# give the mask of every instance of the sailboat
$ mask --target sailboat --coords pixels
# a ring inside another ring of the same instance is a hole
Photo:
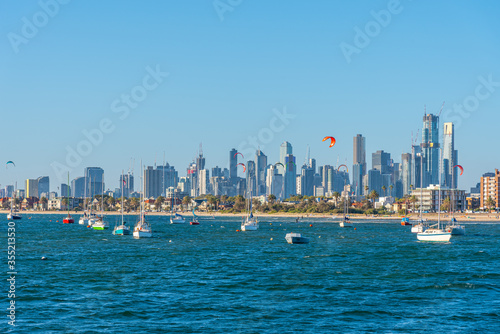
[[[103,204],[104,190],[104,182],[102,182],[101,204],[101,215],[97,221],[92,225],[92,228],[95,230],[102,230],[107,229],[109,228],[109,224],[104,220],[104,208]]]
[[[198,220],[198,216],[196,216],[196,214],[194,212],[194,207],[192,212],[193,214],[193,219],[190,223],[190,225],[198,225],[200,224]]]
[[[417,238],[419,241],[438,242],[449,242],[451,237],[451,233],[441,228],[440,224],[441,200],[441,173],[439,179],[438,200],[438,220],[437,224],[431,226],[423,231],[424,232],[417,233]],[[441,149],[440,150],[442,153]]]
[[[241,226],[241,231],[253,231],[258,230],[259,226],[257,218],[253,216],[252,207],[251,184],[247,193],[248,193],[247,206],[247,210],[248,214],[247,215],[243,220]]]
[[[451,233],[453,235],[465,235],[465,226],[461,225],[458,224],[457,221],[454,216],[454,168],[457,166],[454,166],[452,172],[452,185],[453,189],[451,189],[451,207],[450,211],[452,216],[450,222],[446,227],[446,231]]]
[[[173,224],[181,224],[185,223],[185,220],[183,216],[177,213],[173,216],[174,217],[170,216],[170,223]],[[173,213],[173,209],[175,201],[175,193],[173,198],[172,196],[171,209],[171,213]]]
[[[121,225],[115,226],[113,231],[113,235],[130,235],[131,233],[130,229],[129,227],[125,225],[123,212],[124,206],[123,193],[124,195],[123,188],[123,183],[125,182],[123,179],[123,172],[122,170],[122,174],[121,197]]]
[[[84,214],[79,219],[79,224],[82,225],[88,225],[89,223],[90,214],[87,213],[87,196],[86,192],[87,188],[87,173],[85,173],[85,178],[84,197]]]
[[[67,202],[68,215],[67,217],[63,219],[63,223],[66,224],[72,224],[74,223],[74,219],[71,216],[69,210],[69,191],[67,194]],[[68,173],[68,186],[69,184],[69,171]]]
[[[423,174],[422,169],[423,171],[423,165],[421,160],[420,165],[420,199],[419,216],[420,214],[419,220],[417,224],[412,225],[411,232],[414,233],[421,233],[425,231],[428,227],[425,223],[423,217],[422,218],[423,206]]]
[[[348,202],[350,202],[350,200],[349,191],[348,193],[347,199],[348,200],[344,201],[344,217],[342,221],[339,224],[340,227],[353,227],[353,223],[350,220],[348,214]]]
[[[143,174],[144,176],[144,171],[142,171],[141,180],[141,187],[140,210],[140,215],[139,222],[135,225],[133,233],[134,238],[147,238],[152,237],[152,232],[153,234],[150,224],[145,220],[144,207],[144,186],[143,182],[144,179]],[[142,166],[142,160],[141,162],[141,168]]]
[[[20,215],[16,213],[17,211],[15,208],[15,191],[17,190],[14,190],[14,193],[12,197],[11,198],[10,212],[7,216],[7,219],[10,220],[19,220],[22,218],[21,215]],[[17,181],[16,183],[16,189],[17,187]]]

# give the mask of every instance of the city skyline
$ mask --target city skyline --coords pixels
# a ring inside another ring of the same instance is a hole
[[[50,176],[51,184],[66,183],[66,172],[56,173],[55,164],[67,165],[68,152],[84,151],[70,168],[72,179],[81,175],[86,166],[101,166],[106,172],[110,188],[118,187],[118,175],[129,168],[131,158],[135,158],[135,171],[139,170],[140,158],[148,165],[161,164],[164,151],[168,162],[180,171],[197,156],[198,144],[203,141],[207,167],[226,166],[228,150],[233,147],[246,152],[260,149],[267,155],[269,163],[280,160],[277,148],[285,139],[293,144],[295,157],[300,164],[309,146],[318,166],[352,161],[352,138],[359,133],[365,137],[367,155],[382,149],[398,161],[401,154],[411,152],[412,139],[420,128],[423,113],[438,114],[441,104],[446,101],[439,123],[454,122],[455,147],[460,148],[460,161],[466,170],[458,181],[462,189],[474,186],[481,175],[500,166],[500,157],[485,145],[475,142],[495,143],[500,99],[498,60],[500,55],[499,38],[500,25],[495,14],[500,5],[494,2],[472,3],[440,2],[430,7],[418,2],[401,1],[387,24],[380,23],[380,14],[388,11],[388,1],[344,4],[319,1],[313,6],[301,1],[286,6],[265,2],[246,2],[221,18],[210,2],[198,6],[185,3],[141,4],[141,15],[133,3],[122,4],[118,15],[114,15],[116,8],[111,4],[72,2],[59,6],[57,13],[28,37],[23,36],[25,21],[33,22],[33,17],[44,10],[38,1],[0,3],[0,17],[4,23],[0,30],[4,61],[1,66],[0,87],[3,93],[0,103],[4,123],[3,138],[15,138],[14,144],[4,145],[2,157],[16,162],[16,167],[5,169],[0,175],[1,186],[18,182],[18,189],[29,177]],[[320,140],[327,135],[335,136],[338,143],[328,151]],[[374,22],[381,29],[377,34],[362,32]],[[12,40],[13,33],[27,40],[16,45]],[[346,44],[355,47],[357,52],[346,54]],[[308,25],[296,24],[307,19]]]

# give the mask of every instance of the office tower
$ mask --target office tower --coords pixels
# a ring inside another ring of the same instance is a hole
[[[152,168],[154,166],[148,166],[144,171],[144,185],[145,189],[144,190],[145,198],[156,198],[160,196],[162,192],[162,175],[161,170]]]
[[[87,197],[92,198],[96,195],[100,195],[104,188],[104,183],[103,176],[104,172],[102,168],[98,167],[86,167],[85,170],[85,177],[86,191],[85,193]]]
[[[221,168],[220,168],[217,166],[212,168],[211,173],[212,177],[222,177],[223,175]]]
[[[382,150],[380,150],[372,154],[372,169],[376,169],[380,171],[382,175],[383,174],[389,174],[390,172],[389,168],[390,164],[390,153],[385,152]]]
[[[292,155],[293,153],[292,145],[289,142],[285,141],[280,146],[280,158],[279,162],[283,164],[284,166],[286,163],[286,158],[288,155]],[[285,172],[285,168],[284,168],[279,165],[278,164],[279,171],[283,176]]]
[[[367,174],[367,178],[368,194],[372,192],[374,190],[381,196],[383,196],[382,189],[382,176],[380,172],[380,170],[376,169],[370,169]]]
[[[251,195],[254,196],[257,194],[257,189],[256,180],[257,182],[256,175],[256,162],[250,160],[246,162],[246,174],[245,172],[246,180],[247,192],[250,192]]]
[[[361,165],[362,170],[361,171],[362,175],[366,175],[366,160],[365,141],[366,139],[361,134],[357,134],[357,136],[353,138],[353,165],[357,164]]]
[[[238,157],[237,153],[238,153],[236,149],[234,149],[234,148],[230,150],[229,155],[230,162],[229,167],[229,177],[232,184],[235,185],[237,181],[237,157]]]
[[[160,188],[162,197],[163,195],[164,197],[166,193],[166,189],[167,189],[171,187],[176,188],[179,181],[178,174],[179,173],[175,170],[174,166],[170,166],[167,162],[165,165],[161,166],[157,166],[156,170],[159,170],[161,181]],[[203,164],[204,166],[204,161]]]
[[[61,184],[61,197],[69,197],[71,194],[71,187],[68,186],[70,185],[65,184]]]
[[[27,179],[26,182],[26,198],[35,197],[37,198],[38,196],[38,181],[33,179]]]
[[[286,166],[285,170],[284,181],[284,199],[288,198],[296,195],[296,169],[295,158],[291,153],[285,156],[284,162],[285,161],[284,165]]]
[[[82,198],[84,197],[86,180],[85,177],[78,177],[71,181],[71,189],[72,197],[78,198]]]
[[[413,145],[412,148],[411,158],[412,160],[411,173],[410,190],[413,189],[420,188],[422,183],[423,186],[423,179],[421,183],[421,175],[423,176],[422,154],[422,150],[421,146],[417,145]]]
[[[449,188],[457,188],[457,180],[458,182],[457,174],[457,170],[452,167],[458,164],[458,153],[454,147],[454,124],[450,122],[444,123],[443,136],[443,158],[441,167],[442,175],[442,185]]]
[[[423,159],[422,158],[423,166],[423,186],[426,187],[430,184],[439,184],[439,131],[438,127],[439,117],[431,114],[426,114],[423,118],[422,143],[421,143]]]
[[[49,177],[47,176],[42,176],[44,177],[39,177],[37,180],[38,186],[37,184],[38,190],[37,198],[41,198],[41,194],[43,193],[48,195],[50,191],[50,184]]]
[[[203,169],[199,171],[198,180],[199,184],[198,187],[199,191],[199,195],[204,195],[209,193],[209,170],[207,169]]]
[[[120,175],[119,183],[120,185],[120,192],[123,184],[123,194],[120,195],[127,198],[129,198],[134,191],[134,176],[129,173],[127,174]]]
[[[253,193],[256,195],[262,195],[266,194],[266,179],[267,161],[267,157],[260,149],[256,151],[255,163],[255,167],[256,187],[256,191]]]
[[[487,173],[482,176],[480,180],[480,209],[496,209],[500,208],[500,171],[496,168],[494,173]],[[494,203],[492,208],[488,206],[488,201],[490,197]]]
[[[267,168],[266,185],[266,191],[267,189],[266,195],[268,196],[272,194],[278,199],[283,199],[283,175],[280,174],[277,166],[271,165]]]
[[[306,196],[313,196],[314,194],[314,171],[311,166],[304,165],[301,170],[301,174],[298,179],[299,179],[298,183],[297,184],[297,193],[299,193],[299,188],[300,190],[300,194]],[[300,187],[298,186],[300,183]]]
[[[410,194],[411,190],[411,187],[409,187],[413,184],[411,183],[412,177],[411,173],[412,171],[412,155],[409,153],[404,153],[401,157],[401,174],[402,172],[401,178],[403,190],[403,194],[406,195],[406,194]]]
[[[11,197],[13,196],[14,192],[14,186],[12,185],[7,185],[5,188],[5,196],[10,198]]]

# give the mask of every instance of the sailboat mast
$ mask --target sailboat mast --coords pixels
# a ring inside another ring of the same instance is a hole
[[[124,176],[124,172],[122,169],[122,174],[121,191],[121,222],[122,224],[120,225],[123,225],[123,205],[124,199],[123,201],[124,194],[123,190]]]

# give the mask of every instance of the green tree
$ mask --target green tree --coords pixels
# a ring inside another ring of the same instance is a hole
[[[493,197],[489,196],[486,202],[486,206],[491,210],[495,208],[495,201],[491,198]]]
[[[163,202],[164,204],[165,198],[162,196],[160,196],[156,198],[155,203],[155,207],[157,212],[160,211],[161,211],[162,207]]]
[[[386,195],[386,189],[387,189],[385,185],[381,187],[383,188],[382,189],[384,193],[384,198]]]
[[[393,186],[392,183],[389,187],[390,189],[390,193],[392,197]]]
[[[268,197],[268,202],[272,205],[274,204],[276,200],[276,196],[274,194],[270,194]]]
[[[449,211],[451,202],[449,197],[445,198],[441,204],[440,210],[443,211]]]
[[[335,203],[338,203],[338,200],[340,196],[340,193],[336,191],[331,195],[334,197],[335,201]]]
[[[189,210],[189,205],[191,204],[192,200],[193,199],[189,196],[185,196],[182,201],[182,204],[186,206]]]
[[[130,199],[130,209],[133,210],[137,210],[139,208],[140,202],[139,198],[134,197]]]

